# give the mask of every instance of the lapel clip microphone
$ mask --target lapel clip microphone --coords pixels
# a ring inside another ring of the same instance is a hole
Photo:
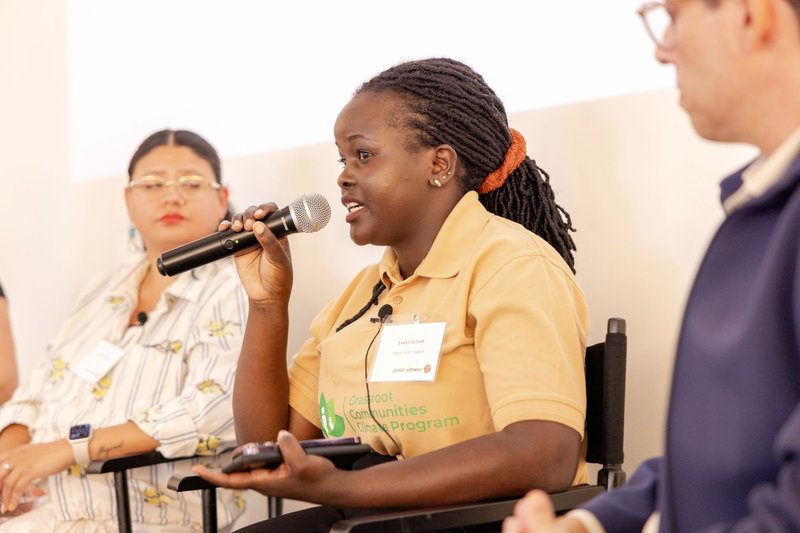
[[[387,317],[391,316],[393,312],[392,306],[388,304],[385,304],[379,308],[378,313],[378,318],[371,318],[370,321],[374,323],[381,322],[379,323],[384,323]]]

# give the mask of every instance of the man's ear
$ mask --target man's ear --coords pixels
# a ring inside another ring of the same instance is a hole
[[[777,27],[778,17],[776,2],[786,2],[786,0],[739,0],[744,8],[744,19],[742,20],[744,31],[744,42],[745,50],[752,51],[758,50],[772,42],[774,40]]]

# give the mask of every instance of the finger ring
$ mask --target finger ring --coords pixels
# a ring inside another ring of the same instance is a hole
[[[11,471],[12,469],[11,463],[5,462],[0,465],[3,469],[7,471]]]

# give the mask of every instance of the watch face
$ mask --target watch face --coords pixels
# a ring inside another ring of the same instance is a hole
[[[83,424],[81,425],[75,425],[70,428],[69,436],[69,440],[75,440],[82,439],[90,437],[91,433],[91,424]]]

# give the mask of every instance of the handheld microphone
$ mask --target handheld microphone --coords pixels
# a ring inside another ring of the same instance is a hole
[[[243,231],[237,232],[230,229],[224,231],[220,231],[163,253],[156,261],[158,271],[164,276],[172,276],[255,247],[259,244],[253,231]],[[314,232],[320,230],[329,222],[331,212],[329,202],[319,193],[309,193],[299,197],[287,206],[270,214],[267,218],[262,220],[277,238],[299,232]]]

